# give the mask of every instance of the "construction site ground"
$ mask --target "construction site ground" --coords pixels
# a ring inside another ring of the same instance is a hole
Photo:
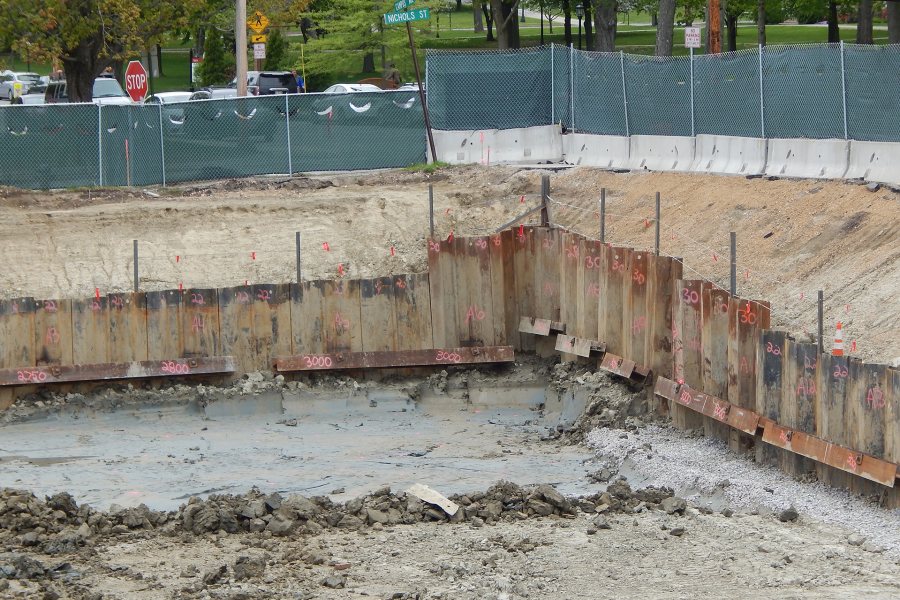
[[[521,355],[513,366],[374,378],[315,376],[291,380],[254,373],[227,387],[135,383],[82,394],[49,392],[19,402],[0,416],[0,597],[45,598],[693,598],[892,598],[900,594],[900,512],[811,481],[796,481],[695,432],[680,432],[645,411],[646,395],[583,368]],[[294,232],[301,232],[303,277],[367,276],[425,270],[429,182],[435,186],[435,235],[487,233],[538,203],[541,171],[502,167],[459,167],[429,175],[402,171],[229,181],[150,190],[90,190],[42,193],[3,189],[0,245],[7,260],[0,283],[6,297],[69,298],[132,288],[132,239],[139,239],[141,287],[155,289],[292,281],[295,276]],[[857,184],[574,169],[552,176],[552,222],[597,236],[600,188],[607,188],[607,240],[620,245],[652,247],[654,193],[662,193],[661,251],[685,258],[685,271],[727,285],[729,231],[738,231],[739,294],[772,301],[774,322],[800,335],[816,330],[815,290],[825,289],[827,328],[840,318],[856,355],[885,364],[900,359],[900,194]],[[415,483],[431,486],[461,506],[454,517],[406,492]],[[591,402],[581,417],[553,407],[573,388],[589,389]]]

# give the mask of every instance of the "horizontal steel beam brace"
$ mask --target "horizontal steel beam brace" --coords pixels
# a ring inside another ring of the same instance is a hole
[[[566,324],[545,319],[524,316],[520,318],[518,332],[544,336],[549,336],[551,332],[556,333],[566,333]]]
[[[96,381],[140,378],[184,376],[235,372],[234,358],[230,356],[179,358],[168,360],[138,361],[133,362],[29,367],[0,369],[0,386],[14,386],[86,381]]]
[[[509,346],[486,346],[423,350],[328,353],[305,354],[276,358],[275,369],[282,372],[297,371],[312,371],[422,366],[512,362],[514,358],[513,348]]]

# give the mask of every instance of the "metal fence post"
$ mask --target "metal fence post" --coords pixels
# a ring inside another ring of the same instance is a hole
[[[660,256],[660,232],[661,208],[660,193],[656,191],[655,200],[655,209],[656,207],[655,216],[655,255]]]
[[[570,44],[570,96],[571,113],[570,120],[570,125],[573,133],[575,130],[575,105],[574,82],[574,46]]]
[[[620,50],[620,63],[623,97],[625,124],[625,133],[626,137],[630,136],[629,120],[628,116],[627,93],[626,81],[624,65],[624,52]]]
[[[429,225],[430,237],[434,239],[434,205],[433,184],[429,184],[429,191],[428,195],[429,201]]]
[[[730,292],[732,297],[736,297],[737,273],[736,239],[736,232],[732,231],[730,234]]]
[[[164,145],[163,120],[162,113],[162,103],[158,104],[159,112],[160,147],[161,157],[161,164],[162,186],[165,187],[166,185],[165,154]]]
[[[98,163],[99,185],[101,188],[103,185],[103,171],[102,148],[102,105],[98,103],[97,107],[98,117]]]
[[[760,108],[761,130],[761,137],[766,139],[764,108],[763,85],[763,58],[764,46],[760,44],[758,47],[759,49],[759,92]]]
[[[551,86],[550,90],[551,98],[551,125],[555,123],[555,52],[554,43],[551,43],[550,48],[551,56],[550,54]]]
[[[841,63],[841,72],[842,94],[843,116],[844,139],[848,139],[848,126],[847,105],[846,82],[845,59],[845,46],[842,39],[840,43]]]
[[[138,240],[133,240],[133,255],[134,287],[134,291],[137,292],[139,291],[139,266],[138,259],[139,261],[138,246]]]
[[[606,206],[606,187],[602,188],[601,187],[600,209],[600,242],[605,244],[605,228]]]
[[[301,276],[302,275],[301,268],[301,232],[295,232],[295,243],[296,265],[297,281],[298,285],[302,281]]]
[[[291,177],[293,174],[291,150],[291,137],[290,126],[289,111],[288,94],[284,94],[285,102],[286,129],[287,133],[287,147],[288,169],[288,173]]]
[[[824,294],[823,290],[818,290],[817,298],[818,314],[818,350],[819,354],[824,354],[824,325],[823,321],[824,317]]]
[[[695,117],[694,94],[694,58],[693,47],[689,48],[690,74],[690,102],[691,124],[691,136],[695,137]]]

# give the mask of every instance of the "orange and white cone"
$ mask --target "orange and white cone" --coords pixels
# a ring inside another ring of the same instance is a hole
[[[842,329],[842,324],[839,320],[837,323],[833,346],[832,355],[835,356],[844,356],[843,336]]]

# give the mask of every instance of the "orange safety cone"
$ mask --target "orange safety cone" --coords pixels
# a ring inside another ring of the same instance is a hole
[[[837,323],[833,346],[832,355],[835,356],[843,356],[844,354],[842,324],[839,320]]]

